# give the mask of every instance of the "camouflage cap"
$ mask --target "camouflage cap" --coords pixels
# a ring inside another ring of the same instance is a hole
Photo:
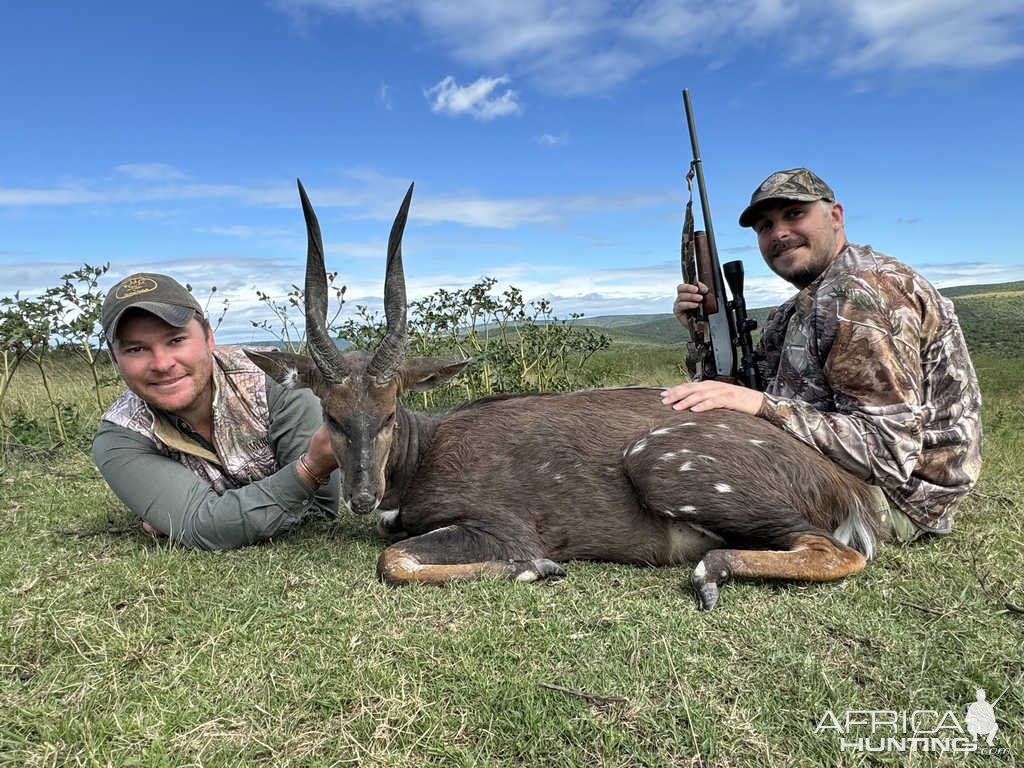
[[[833,192],[823,180],[811,171],[805,168],[776,171],[763,181],[752,195],[750,203],[739,218],[739,226],[750,227],[755,223],[756,208],[762,203],[769,200],[786,200],[802,202],[810,202],[820,200],[835,202],[835,196]]]
[[[165,275],[150,273],[136,273],[120,281],[108,292],[103,305],[101,317],[102,328],[109,344],[113,344],[119,321],[127,310],[135,308],[150,312],[172,326],[183,327],[195,316],[203,317],[203,310],[189,291],[174,279]]]

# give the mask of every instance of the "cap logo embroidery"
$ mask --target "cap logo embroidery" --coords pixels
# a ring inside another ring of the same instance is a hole
[[[150,292],[157,289],[158,285],[156,281],[148,277],[132,277],[125,280],[116,287],[115,298],[119,300],[127,299],[142,294]]]

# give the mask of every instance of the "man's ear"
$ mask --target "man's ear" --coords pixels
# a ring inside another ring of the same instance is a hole
[[[266,373],[278,382],[291,389],[308,388],[316,391],[322,381],[319,371],[313,361],[309,357],[278,351],[260,351],[245,349],[244,352],[249,359]]]
[[[833,226],[840,230],[844,227],[844,210],[841,203],[836,202],[832,204],[830,215]]]
[[[463,370],[470,360],[459,361],[437,358],[414,357],[406,359],[402,365],[400,373],[403,390],[422,391],[428,390],[450,379]]]

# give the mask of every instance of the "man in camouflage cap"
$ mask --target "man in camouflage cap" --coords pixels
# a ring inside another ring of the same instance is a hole
[[[869,247],[847,242],[843,208],[830,187],[809,169],[799,168],[774,172],[756,188],[738,223],[755,231],[762,256],[770,268],[797,288],[798,293],[770,314],[755,354],[764,392],[718,381],[689,382],[666,390],[663,400],[677,409],[704,410],[726,408],[758,415],[820,451],[840,466],[877,487],[888,535],[904,540],[950,531],[957,504],[976,482],[981,466],[980,390],[952,303],[910,267]],[[681,320],[701,303],[706,285],[678,285],[674,311]]]
[[[313,513],[334,516],[338,506],[336,462],[323,424],[320,404],[310,390],[289,390],[264,374],[236,346],[216,346],[209,321],[190,292],[170,276],[152,273],[137,273],[118,282],[107,294],[100,319],[116,366],[128,388],[103,415],[93,443],[93,457],[104,479],[125,505],[143,520],[143,527],[152,534],[169,536],[184,546],[212,550],[231,549],[278,536]]]

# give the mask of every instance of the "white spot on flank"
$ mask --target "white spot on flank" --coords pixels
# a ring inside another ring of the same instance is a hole
[[[731,486],[725,483],[717,483],[713,486],[715,490],[720,493],[728,493],[732,492]]]
[[[564,476],[560,473],[556,473],[553,477],[554,481],[557,482],[561,482],[564,480]]]
[[[670,518],[675,518],[675,514],[672,510],[668,509],[664,509],[666,510],[663,510],[663,514]]]
[[[659,457],[656,461],[666,461],[671,459],[676,456],[676,452],[668,452]]]
[[[711,462],[715,462],[718,460],[713,457],[705,455],[702,455],[698,458]]]
[[[676,425],[682,427],[689,426],[695,426],[698,424],[695,422],[687,422],[683,423]]]
[[[630,454],[634,454],[642,450],[646,447],[647,443],[647,439],[640,439],[629,452]]]
[[[677,510],[681,513],[688,513],[686,514],[695,513],[698,509],[692,505],[684,505]]]
[[[756,439],[750,439],[749,442],[755,445],[761,445],[765,443],[765,441]]]
[[[679,467],[679,472],[693,471],[693,461],[687,461]]]
[[[544,471],[550,468],[551,461],[547,461],[545,462],[539,466],[539,471]]]
[[[729,429],[729,427],[725,424],[720,423],[716,425],[716,426],[721,429]]]
[[[667,434],[671,431],[672,427],[663,427],[654,430],[649,433],[651,435],[663,435]]]

